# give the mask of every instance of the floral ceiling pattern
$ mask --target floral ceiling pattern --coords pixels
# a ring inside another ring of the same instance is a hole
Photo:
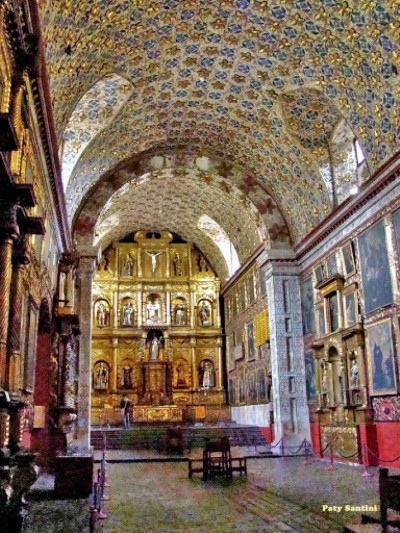
[[[130,95],[112,122],[95,137],[81,155],[70,178],[67,193],[70,218],[76,221],[82,207],[121,163],[143,152],[161,153],[166,150],[188,150],[225,161],[229,168],[243,168],[238,188],[249,193],[256,189],[271,198],[286,220],[292,241],[298,241],[331,210],[332,206],[319,166],[335,125],[344,117],[364,147],[371,173],[398,149],[399,131],[399,4],[397,0],[300,1],[242,0],[80,0],[44,0],[41,8],[43,28],[57,130],[61,141],[77,102],[104,76],[117,74],[131,83]],[[91,105],[100,109],[105,105],[106,95],[99,93]],[[223,175],[230,180],[229,170]]]

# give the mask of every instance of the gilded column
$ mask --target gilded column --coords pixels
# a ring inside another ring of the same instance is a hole
[[[112,386],[112,390],[115,391],[118,389],[118,358],[119,344],[119,340],[118,338],[114,338],[112,339],[113,351],[113,367]]]
[[[190,293],[190,325],[193,329],[196,325],[195,308],[195,290],[191,290]]]
[[[143,313],[142,292],[142,286],[140,283],[137,288],[137,326],[141,328],[143,321]]]
[[[17,206],[6,206],[0,204],[0,235],[2,235],[0,242],[0,337],[0,388],[4,388],[6,384],[7,339],[8,335],[10,307],[10,292],[12,277],[12,254],[14,241],[19,237],[19,228],[17,222]]]
[[[191,355],[191,365],[192,385],[192,389],[197,389],[197,380],[198,380],[196,364],[196,337],[191,337],[190,339]]]
[[[80,340],[79,367],[79,382],[77,400],[77,410],[78,414],[77,425],[77,445],[82,451],[90,449],[90,403],[91,381],[91,360],[92,338],[92,299],[93,281],[97,258],[96,250],[93,249],[92,253],[84,251],[80,256],[78,273],[79,287],[79,297],[78,301],[79,307]]]
[[[169,327],[171,324],[171,286],[172,285],[168,284],[166,286],[166,322]]]
[[[17,392],[21,385],[20,366],[21,368],[21,333],[22,319],[23,297],[23,275],[25,267],[29,262],[26,251],[25,238],[18,248],[14,250],[10,303],[8,338],[8,373],[8,387],[11,392]]]

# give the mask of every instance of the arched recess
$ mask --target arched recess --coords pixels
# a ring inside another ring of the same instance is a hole
[[[99,246],[103,249],[113,240],[118,240],[130,231],[146,227],[153,230],[164,229],[175,231],[188,241],[192,241],[208,256],[219,256],[218,265],[213,265],[221,279],[228,277],[228,268],[220,266],[225,262],[222,255],[211,241],[207,245],[201,231],[197,227],[197,221],[201,215],[206,214],[217,221],[224,229],[237,249],[241,263],[245,261],[262,242],[266,248],[287,248],[290,243],[289,230],[273,198],[241,168],[226,169],[221,161],[191,153],[183,152],[156,156],[150,152],[126,162],[111,173],[105,175],[102,181],[90,191],[75,218],[73,226],[74,235],[78,245],[84,247]],[[184,226],[171,228],[169,224],[174,215],[172,210],[161,215],[159,211],[163,210],[164,198],[160,188],[164,187],[166,178],[172,182],[165,195],[174,194],[174,210],[176,201],[181,204],[178,187],[182,188],[182,197],[186,203],[186,210],[196,211],[197,215],[192,230],[198,241],[188,234],[186,215],[182,214],[180,221]],[[191,187],[198,187],[200,191],[208,187],[210,192],[206,202],[213,205],[202,211],[195,192],[191,192]],[[220,197],[220,215],[210,212],[219,203],[211,200],[217,193]],[[226,225],[226,218],[232,215],[236,218],[231,227]],[[209,254],[203,246],[209,247]],[[127,227],[131,221],[133,227]],[[149,213],[154,215],[150,220]],[[241,213],[240,221],[237,214]]]

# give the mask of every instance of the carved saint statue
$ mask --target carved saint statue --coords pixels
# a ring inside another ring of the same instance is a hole
[[[182,262],[179,252],[175,253],[175,256],[173,261],[174,263],[175,276],[182,276],[183,271],[182,270]]]
[[[149,302],[147,305],[148,316],[148,320],[155,322],[159,322],[160,317],[159,313],[160,307],[158,302]]]
[[[153,360],[158,360],[159,356],[160,341],[156,338],[158,337],[154,337],[150,345],[150,359]]]
[[[350,374],[350,378],[351,388],[358,388],[359,386],[359,369],[358,364],[356,359],[353,359]]]
[[[198,312],[200,320],[202,326],[206,326],[209,325],[210,310],[209,307],[204,300],[203,300],[200,308]]]
[[[106,326],[107,322],[107,310],[105,304],[102,302],[100,302],[97,307],[96,319],[97,321],[97,326],[102,327]]]
[[[164,252],[160,251],[161,252],[146,252],[148,251],[144,252],[151,257],[152,267],[152,271],[153,275],[155,274],[157,263],[157,256]]]
[[[178,325],[184,325],[185,323],[185,309],[184,305],[180,304],[179,303],[176,307],[175,318],[175,324]]]
[[[123,267],[123,275],[126,276],[132,276],[133,274],[133,270],[134,262],[132,258],[128,253],[125,258],[124,264]]]
[[[108,369],[104,364],[102,361],[97,367],[96,371],[95,382],[95,388],[98,389],[107,389],[108,385]]]
[[[125,365],[123,368],[123,385],[122,383],[123,388],[127,388],[128,389],[132,388],[132,376],[131,378],[132,369],[129,365]]]
[[[185,368],[183,364],[181,362],[177,367],[177,386],[186,386]]]
[[[208,361],[204,361],[202,364],[203,373],[201,386],[208,389],[214,385],[213,380],[213,367],[212,363]]]
[[[123,313],[123,325],[126,326],[132,326],[133,324],[132,320],[133,314],[133,307],[131,302],[130,302],[125,305],[124,304]]]

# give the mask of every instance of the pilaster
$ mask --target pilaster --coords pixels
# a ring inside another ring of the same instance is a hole
[[[266,282],[269,312],[273,400],[274,416],[275,450],[281,453],[283,446],[285,453],[289,453],[301,444],[304,439],[310,440],[309,416],[306,396],[305,373],[300,292],[300,285],[297,264],[290,257],[291,253],[285,253],[282,259],[276,256],[270,257],[266,251],[262,268]]]
[[[77,409],[78,413],[76,438],[77,442],[77,446],[82,452],[90,450],[90,403],[91,381],[91,357],[92,335],[92,292],[93,280],[98,257],[97,251],[93,249],[94,250],[81,252],[79,261],[78,274],[79,297],[78,298],[79,305],[80,341],[80,347],[78,371],[79,375],[79,384],[77,398]]]

